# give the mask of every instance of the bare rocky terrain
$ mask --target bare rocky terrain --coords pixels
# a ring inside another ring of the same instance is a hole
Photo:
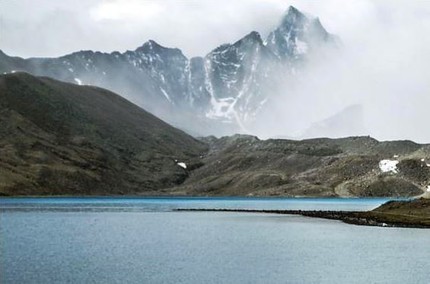
[[[179,187],[173,190],[178,193],[202,195],[236,195],[259,196],[316,196],[325,197],[336,196],[349,197],[414,196],[423,194],[426,190],[430,180],[430,168],[427,164],[430,158],[428,145],[422,145],[409,141],[402,141],[380,142],[370,137],[353,137],[337,139],[322,138],[298,141],[277,139],[261,140],[252,136],[236,135],[219,139],[212,137],[202,139],[209,144],[211,150],[203,160],[204,165],[191,173],[189,178]],[[380,162],[386,158],[397,163],[395,171],[383,171],[380,166]]]

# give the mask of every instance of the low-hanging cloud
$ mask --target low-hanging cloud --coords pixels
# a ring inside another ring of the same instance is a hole
[[[352,105],[361,105],[363,110],[363,125],[367,132],[356,133],[352,127],[347,135],[368,134],[379,139],[387,140],[398,139],[411,139],[422,142],[430,142],[430,133],[427,129],[427,123],[430,112],[430,82],[427,70],[430,57],[430,39],[426,36],[430,31],[430,5],[425,2],[406,3],[372,2],[360,1],[351,23],[347,23],[344,27],[337,27],[342,40],[342,47],[327,56],[315,56],[297,81],[292,86],[283,86],[284,91],[282,95],[286,99],[276,98],[276,110],[271,110],[272,121],[281,121],[285,123],[263,123],[274,127],[257,129],[263,137],[286,135],[299,135],[313,123],[323,120]],[[330,4],[320,11],[323,25],[326,19],[332,19],[338,17],[337,13],[342,13],[342,9],[329,9]],[[323,136],[336,136],[336,130],[327,129]],[[330,1],[333,5],[342,4],[338,1]],[[333,21],[330,25],[335,28]]]
[[[165,46],[181,48],[187,56],[202,56],[221,44],[234,41],[253,30],[268,32],[277,22],[289,4],[280,1],[242,0],[232,1],[222,0],[218,1],[212,0],[203,1],[193,0],[97,0],[79,1],[65,0],[61,1],[41,0],[1,0],[0,5],[0,18],[2,19],[0,27],[0,48],[11,54],[25,57],[38,56],[58,56],[78,50],[89,49],[108,52],[116,50],[123,51],[136,48],[151,38]]]

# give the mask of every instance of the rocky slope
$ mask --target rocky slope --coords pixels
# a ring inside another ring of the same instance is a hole
[[[336,38],[325,30],[318,19],[305,15],[291,6],[276,27],[265,40],[256,32],[252,32],[232,44],[221,45],[203,57],[186,58],[180,49],[164,47],[151,40],[133,51],[106,53],[87,51],[82,51],[57,58],[34,58],[26,59],[10,57],[0,51],[0,72],[24,71],[41,76],[46,76],[72,83],[100,86],[120,94],[129,100],[179,128],[204,135],[232,134],[251,127],[262,110],[270,105],[272,98],[288,100],[288,91],[283,88],[280,95],[277,85],[292,80],[301,67],[312,54],[321,55],[320,50],[336,44]]]
[[[181,194],[206,195],[275,196],[337,196],[348,197],[361,196],[365,197],[388,196],[416,196],[426,192],[430,183],[430,158],[428,145],[421,145],[408,141],[380,142],[369,137],[354,137],[339,139],[316,139],[299,141],[289,140],[261,140],[252,136],[235,135],[218,139],[213,137],[204,139],[212,148],[203,161],[204,165],[191,173],[189,178],[181,186],[165,192]]]
[[[187,171],[177,163],[184,161],[190,164],[207,150],[206,145],[178,130],[115,94],[100,88],[63,83],[47,78],[40,78],[21,73],[0,76],[0,195],[45,195],[134,194],[142,191],[149,192],[162,188],[175,186],[187,178]]]

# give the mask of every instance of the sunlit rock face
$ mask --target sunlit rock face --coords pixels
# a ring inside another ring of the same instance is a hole
[[[286,12],[277,27],[264,39],[255,30],[234,43],[221,45],[203,57],[187,58],[180,49],[164,47],[151,40],[133,51],[107,53],[83,51],[57,58],[24,59],[9,57],[0,52],[0,73],[17,70],[50,77],[76,84],[100,86],[114,91],[172,124],[197,135],[206,135],[210,134],[221,135],[237,132],[247,132],[260,113],[279,90],[278,85],[293,78],[309,56],[325,46],[336,44],[336,38],[325,30],[318,19],[306,15],[291,6]],[[288,101],[288,88],[282,91],[281,99]]]

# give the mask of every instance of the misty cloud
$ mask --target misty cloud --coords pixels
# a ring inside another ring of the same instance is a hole
[[[101,0],[77,1],[17,0],[0,2],[0,48],[9,54],[27,57],[34,56],[56,56],[84,49],[106,51],[134,49],[149,39],[154,39],[162,45],[181,48],[187,56],[204,55],[217,46],[226,42],[233,42],[253,30],[257,30],[265,37],[276,25],[288,6],[293,5],[302,11],[319,17],[326,30],[341,37],[342,47],[323,56],[315,56],[297,80],[280,87],[276,101],[259,126],[250,130],[263,137],[299,135],[312,125],[341,112],[352,105],[360,105],[363,111],[363,123],[369,134],[379,139],[412,139],[422,142],[429,142],[430,138],[427,123],[430,112],[430,82],[427,70],[430,54],[430,1],[372,1],[360,0],[344,2],[340,0],[318,1],[245,0],[233,1],[211,1]],[[327,136],[333,135],[328,131]]]
[[[321,60],[315,57],[289,95],[292,99],[277,101],[277,107],[287,114],[284,121],[295,121],[294,118],[300,118],[300,122],[293,124],[289,133],[300,133],[304,125],[323,120],[351,105],[360,104],[363,109],[364,125],[369,135],[381,139],[412,139],[423,142],[430,142],[430,133],[427,129],[427,123],[430,112],[430,81],[427,74],[427,66],[430,59],[430,39],[424,35],[430,33],[430,5],[423,2],[407,3],[403,5],[378,2],[380,5],[369,5],[361,10],[362,21],[360,26],[347,26],[341,36],[343,44],[341,51],[334,51],[329,57]],[[365,134],[355,133],[352,128],[348,135]],[[326,136],[332,136],[329,131]],[[279,105],[279,101],[286,104]],[[267,135],[273,136],[274,132]],[[325,18],[321,16],[323,23]]]

